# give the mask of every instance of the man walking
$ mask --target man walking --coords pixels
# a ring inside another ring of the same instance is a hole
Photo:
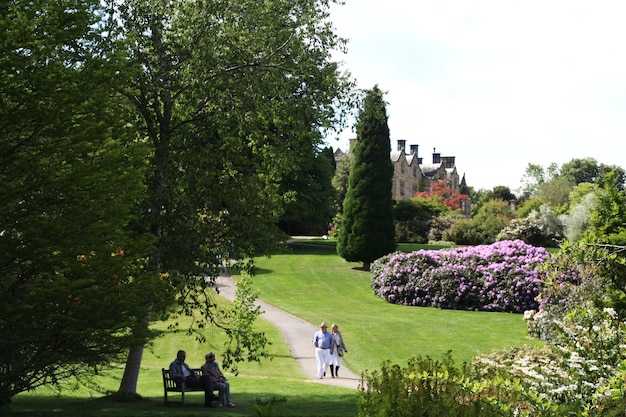
[[[326,369],[330,366],[331,356],[334,352],[335,344],[331,333],[327,332],[327,326],[325,322],[322,322],[320,326],[320,331],[317,331],[314,336],[312,341],[316,349],[315,352],[318,376],[321,380],[326,375]]]

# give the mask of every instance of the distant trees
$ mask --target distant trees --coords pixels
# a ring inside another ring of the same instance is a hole
[[[545,168],[535,164],[528,164],[524,178],[524,192],[517,210],[518,219],[514,220],[508,229],[504,230],[500,238],[511,238],[515,236],[532,241],[555,245],[564,238],[577,240],[589,225],[589,218],[598,188],[603,186],[608,174],[618,190],[624,187],[624,169],[599,163],[594,158],[573,159],[560,167],[554,163]]]
[[[371,262],[395,250],[392,196],[391,190],[393,173],[393,166],[389,157],[390,149],[389,129],[387,123],[388,118],[382,91],[376,86],[366,93],[357,124],[357,137],[349,178],[349,184],[343,207],[343,216],[337,244],[337,253],[347,261],[362,262],[364,269],[369,270]]]
[[[470,189],[471,201],[471,218],[467,219],[445,215],[437,217],[431,221],[431,236],[437,240],[451,241],[464,244],[491,243],[495,239],[521,239],[532,244],[555,246],[565,237],[580,236],[587,228],[593,198],[584,196],[604,186],[609,174],[613,184],[621,191],[624,186],[624,170],[619,167],[602,164],[591,158],[571,160],[560,167],[554,162],[545,168],[540,165],[529,163],[523,179],[523,193],[518,197],[507,186],[498,186],[490,190],[481,190]],[[438,198],[445,203],[447,195],[436,196],[446,189],[438,186],[435,193],[427,198]],[[498,204],[512,212],[504,215],[502,210],[492,211]],[[426,193],[417,193],[420,197]]]

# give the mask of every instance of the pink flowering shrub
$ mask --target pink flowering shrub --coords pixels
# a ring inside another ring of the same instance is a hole
[[[372,264],[371,286],[376,294],[390,303],[414,306],[433,306],[441,308],[483,311],[497,311],[521,313],[538,307],[536,298],[543,289],[540,268],[550,256],[544,248],[529,245],[520,240],[498,242],[488,245],[426,251],[422,250],[410,253],[394,253],[379,259]]]

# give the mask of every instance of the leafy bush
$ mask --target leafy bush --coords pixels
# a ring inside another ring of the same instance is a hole
[[[459,245],[476,245],[484,243],[487,239],[486,233],[481,227],[479,223],[472,219],[461,219],[453,223],[450,228],[444,231],[441,238],[446,241],[452,241]]]
[[[394,207],[394,213],[395,235],[397,242],[416,243],[423,243],[427,242],[429,229],[431,220],[435,217],[450,210],[448,207],[433,200],[429,200],[421,198],[408,199],[397,202]]]
[[[594,208],[596,198],[594,193],[589,193],[581,199],[579,203],[573,206],[568,214],[561,214],[558,218],[563,225],[564,229],[564,234],[570,241],[575,241],[588,229],[591,213]]]
[[[539,306],[535,300],[542,288],[538,267],[544,263],[549,255],[545,249],[532,246],[519,240],[498,242],[494,244],[432,251],[422,250],[410,253],[394,253],[381,258],[372,265],[371,285],[375,293],[380,297],[391,303],[416,306],[433,306],[443,308],[490,311],[503,311],[520,313],[526,310],[535,309]]]
[[[287,401],[286,397],[278,395],[275,395],[271,397],[255,398],[252,407],[255,411],[259,417],[272,417],[276,415],[278,409],[281,404]]]
[[[456,212],[453,212],[445,214],[432,218],[429,224],[428,239],[429,242],[434,242],[443,241],[443,236],[445,232],[449,229],[457,222],[466,218],[463,214]]]
[[[454,223],[450,228],[443,233],[443,240],[452,241],[460,245],[470,245],[487,244],[495,242],[499,232],[507,226],[514,215],[509,203],[501,200],[491,200],[482,205],[473,219],[464,219]]]
[[[366,371],[363,376],[364,384],[360,389],[361,393],[357,417],[368,417],[459,416],[479,416],[484,417],[504,415],[500,404],[493,400],[493,391],[487,396],[488,391],[472,383],[466,375],[467,367],[455,368],[450,351],[442,361],[436,361],[428,357],[419,357],[409,360],[407,367],[403,368],[398,365],[393,365],[388,361],[384,362],[380,370],[369,373]]]

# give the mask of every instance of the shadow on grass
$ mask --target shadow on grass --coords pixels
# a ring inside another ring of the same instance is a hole
[[[287,401],[279,405],[278,415],[282,417],[354,417],[357,413],[358,391],[329,394],[327,390],[320,390],[313,386],[310,394],[301,394],[287,395],[263,391],[262,387],[255,393],[233,393],[233,399],[237,406],[233,408],[204,408],[203,403],[203,396],[202,392],[190,393],[186,396],[186,406],[181,406],[180,402],[171,402],[165,404],[162,396],[146,397],[132,401],[116,401],[108,397],[84,399],[44,396],[29,396],[16,398],[10,410],[3,410],[2,415],[9,417],[62,417],[135,417],[151,417],[162,416],[191,417],[211,415],[229,417],[257,416],[253,406],[257,399],[265,399],[280,395],[284,396]],[[171,400],[180,401],[180,396],[173,396]]]
[[[294,243],[290,243],[288,247],[292,249],[282,254],[307,255],[325,255],[336,254],[336,247],[334,244],[332,245],[321,244],[305,242],[298,242]]]

